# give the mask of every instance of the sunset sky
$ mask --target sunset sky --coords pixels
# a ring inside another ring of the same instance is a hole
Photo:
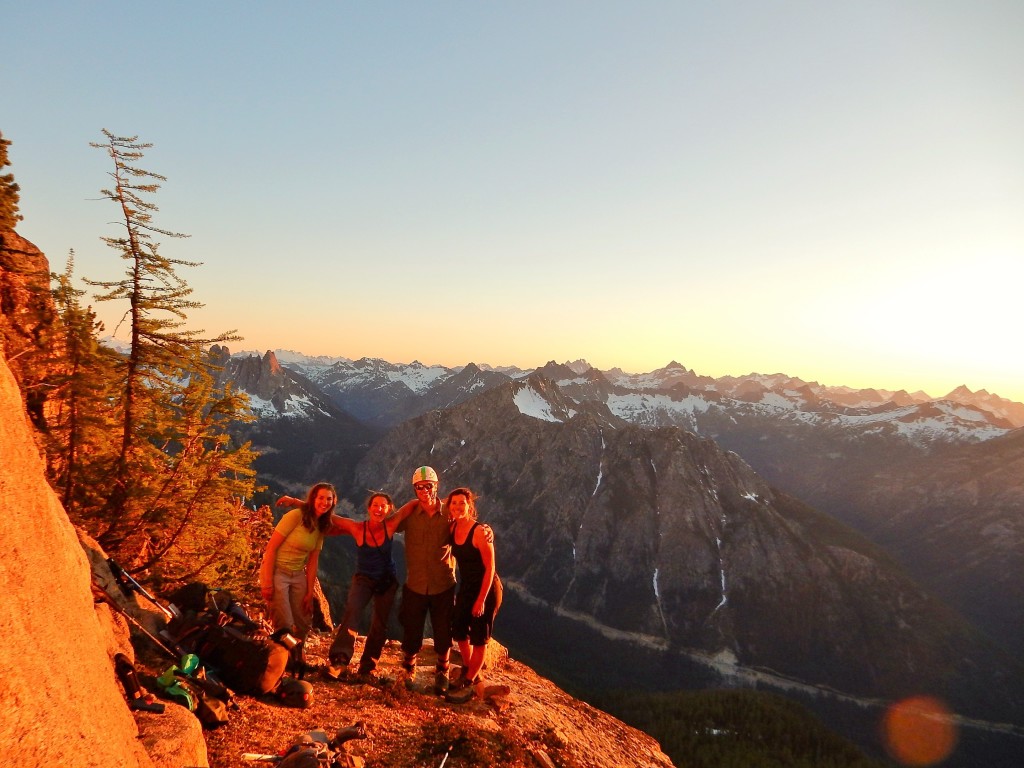
[[[110,159],[88,145],[105,129],[155,144],[140,165],[168,177],[157,197],[157,225],[192,237],[162,242],[162,255],[205,263],[182,273],[206,307],[192,325],[214,332],[236,329],[245,338],[231,349],[292,349],[307,353],[459,365],[471,362],[527,367],[584,358],[597,367],[646,372],[675,360],[708,376],[782,372],[827,384],[945,393],[961,384],[1024,402],[1021,302],[1024,268],[1024,8],[1020,0],[817,2],[557,2],[103,3],[0,0],[5,35],[1,127],[21,194],[21,234],[45,251],[55,272],[74,248],[78,276],[115,280],[123,264],[99,237],[116,234],[114,205],[98,200]],[[125,307],[99,307],[110,330]]]

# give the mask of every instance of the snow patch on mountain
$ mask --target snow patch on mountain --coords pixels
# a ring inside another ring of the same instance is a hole
[[[946,418],[932,418],[907,423],[899,422],[895,424],[897,432],[911,440],[922,439],[927,439],[940,436],[947,440],[954,438],[970,442],[987,440],[1005,434],[1007,430],[992,426],[980,427],[959,423]]]
[[[581,386],[586,385],[590,382],[587,377],[581,376],[573,379],[561,379],[556,381],[559,387],[564,387],[573,385],[577,385]]]
[[[548,400],[531,386],[524,386],[518,390],[514,396],[514,403],[522,414],[540,420],[554,422],[563,422],[565,419],[555,414]],[[575,410],[569,410],[567,417],[575,415]]]
[[[890,430],[912,443],[924,448],[937,441],[948,442],[981,442],[1007,434],[1011,429],[992,423],[990,416],[978,409],[946,401],[937,401],[925,404],[917,404],[885,409],[854,409],[844,412],[793,410],[784,417],[790,420],[842,429],[851,429],[856,434],[868,434]],[[772,408],[778,414],[782,413],[778,408]]]
[[[272,420],[281,418],[298,419],[310,418],[313,413],[317,412],[329,415],[315,399],[307,395],[299,394],[288,395],[284,400],[284,412],[279,411],[276,405],[270,400],[265,399],[251,393],[246,393],[249,401],[249,408],[253,415],[259,419]]]
[[[688,396],[680,400],[676,400],[667,395],[639,393],[622,394],[612,394],[607,399],[606,404],[613,414],[632,423],[640,425],[650,425],[657,422],[657,414],[671,414],[691,416],[695,413],[708,412],[710,403],[702,397],[695,395]]]
[[[799,410],[802,405],[806,402],[798,393],[791,391],[787,391],[783,394],[771,391],[767,391],[762,396],[759,402],[762,405],[781,411],[792,411]]]
[[[429,389],[437,380],[450,375],[450,370],[442,366],[426,366],[414,364],[403,370],[397,370],[388,373],[387,377],[390,381],[403,383],[413,392],[420,393]]]

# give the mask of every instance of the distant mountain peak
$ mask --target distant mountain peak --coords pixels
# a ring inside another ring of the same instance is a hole
[[[578,359],[574,361],[566,361],[563,365],[578,374],[582,375],[593,368],[585,359]]]
[[[268,350],[263,359],[264,365],[269,374],[273,375],[276,374],[280,374],[282,369],[274,350]]]

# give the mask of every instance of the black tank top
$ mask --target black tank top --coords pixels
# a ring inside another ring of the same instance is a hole
[[[392,554],[393,539],[388,537],[386,525],[384,530],[382,543],[375,543],[369,533],[368,522],[364,520],[363,527],[363,537],[364,545],[357,545],[357,572],[370,577],[378,581],[389,575],[395,578],[396,574],[396,566]]]
[[[481,584],[485,574],[485,567],[480,552],[472,543],[475,530],[479,523],[474,523],[463,544],[456,543],[454,531],[452,537],[452,552],[457,562],[460,575],[464,584]]]

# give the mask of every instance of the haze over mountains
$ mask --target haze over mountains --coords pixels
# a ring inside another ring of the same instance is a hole
[[[756,684],[817,693],[831,688],[863,702],[888,701],[922,691],[940,697],[963,716],[1012,725],[1009,738],[1024,746],[1024,641],[1015,629],[1024,612],[1024,405],[962,387],[937,400],[915,393],[827,387],[778,374],[711,379],[675,363],[646,374],[594,370],[582,360],[528,371],[468,365],[461,368],[315,358],[284,352],[259,356],[216,351],[225,373],[249,393],[258,420],[247,432],[264,456],[256,465],[272,490],[297,490],[323,476],[338,483],[340,493],[358,503],[367,487],[383,487],[403,498],[409,467],[428,462],[441,472],[443,489],[466,483],[482,494],[481,516],[496,529],[500,569],[512,595],[500,636],[537,666],[583,688]]]

